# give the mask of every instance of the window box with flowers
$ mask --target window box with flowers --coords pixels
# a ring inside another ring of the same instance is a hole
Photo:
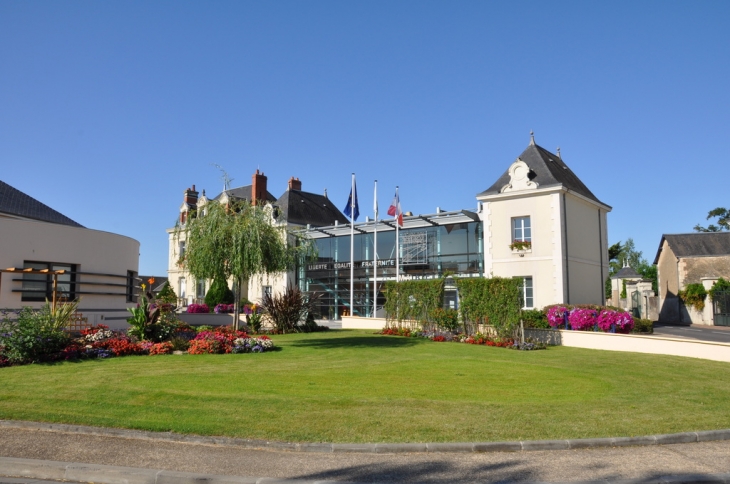
[[[531,246],[531,241],[526,241],[514,240],[509,246],[513,253],[517,254],[523,257],[525,253],[532,253]]]

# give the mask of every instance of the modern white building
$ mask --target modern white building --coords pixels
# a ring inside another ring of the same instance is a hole
[[[92,325],[102,323],[115,328],[126,328],[127,308],[136,304],[134,293],[139,261],[139,242],[129,237],[86,228],[28,195],[0,180],[0,271],[0,308],[18,309],[24,306],[38,307],[53,298],[53,271],[65,271],[57,276],[57,295],[62,300],[80,299],[79,309]]]

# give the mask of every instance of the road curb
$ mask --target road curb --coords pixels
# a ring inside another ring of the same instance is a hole
[[[328,453],[464,453],[546,451],[610,447],[662,445],[730,440],[730,429],[630,437],[574,439],[498,442],[416,443],[380,443],[376,444],[362,443],[294,443],[262,440],[177,434],[172,432],[155,432],[75,425],[6,420],[0,420],[0,428],[16,428],[42,431],[134,439],[230,446],[278,451]]]

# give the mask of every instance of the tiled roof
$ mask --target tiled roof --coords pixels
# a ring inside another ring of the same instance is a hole
[[[700,232],[698,233],[676,234],[664,234],[662,238],[653,264],[657,264],[665,239],[666,240],[676,257],[692,257],[719,256],[730,255],[730,232]]]
[[[562,186],[589,199],[602,204],[595,196],[571,170],[560,157],[535,144],[530,144],[518,158],[527,164],[533,174],[530,180],[537,183],[539,188]],[[498,194],[504,186],[511,182],[508,168],[501,177],[490,187],[476,196],[481,196]]]
[[[247,185],[249,186],[244,186],[230,189],[225,191],[228,195],[230,197],[238,199],[244,199],[250,201],[252,192],[252,185]],[[267,201],[272,202],[276,201],[276,197],[274,197],[271,193],[267,191],[266,194]],[[224,192],[223,192],[214,198],[214,200],[219,200]]]
[[[620,269],[611,279],[631,279],[640,278],[643,277],[634,270],[634,269],[629,266],[627,266]]]
[[[77,227],[83,227],[83,226],[32,197],[18,190],[4,182],[0,180],[0,213],[8,214],[12,216]]]
[[[335,205],[325,196],[304,191],[289,189],[273,204],[278,207],[281,212],[282,217],[290,224],[305,225],[309,224],[314,227],[334,225],[335,221],[339,223],[348,223],[349,221]]]

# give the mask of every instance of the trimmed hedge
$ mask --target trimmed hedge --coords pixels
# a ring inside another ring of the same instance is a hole
[[[460,311],[466,333],[475,332],[478,324],[488,324],[492,326],[500,337],[512,337],[514,332],[519,325],[521,309],[520,294],[521,280],[510,278],[492,277],[494,278],[470,278],[456,279],[460,300]]]

